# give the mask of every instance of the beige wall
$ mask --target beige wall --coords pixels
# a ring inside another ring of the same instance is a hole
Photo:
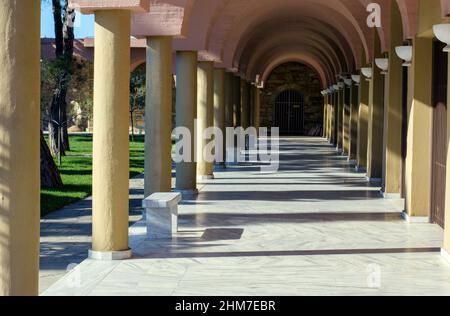
[[[432,42],[433,36],[432,26],[442,22],[442,18],[440,8],[440,4],[434,1],[425,1],[421,0],[419,7],[419,20],[418,35],[413,41],[413,64],[409,73],[408,116],[408,139],[406,169],[406,190],[407,194],[406,205],[407,213],[411,216],[430,216],[431,180],[431,163],[432,123],[432,106],[431,101],[432,91],[431,87],[432,77]]]

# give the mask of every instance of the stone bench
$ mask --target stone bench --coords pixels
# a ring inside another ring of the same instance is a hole
[[[178,214],[178,203],[182,200],[182,195],[179,193],[155,193],[143,200],[142,206],[143,206],[146,217],[147,233],[148,238],[153,239],[170,239],[176,235],[178,226],[177,224]]]

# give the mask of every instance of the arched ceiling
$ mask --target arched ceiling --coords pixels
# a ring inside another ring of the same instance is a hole
[[[298,61],[304,62],[315,69],[325,84],[333,83],[337,75],[343,72],[351,72],[369,63],[373,55],[373,37],[376,33],[367,24],[368,12],[367,7],[373,0],[175,0],[152,0],[150,12],[134,14],[133,21],[133,34],[142,37],[150,35],[171,35],[175,37],[173,50],[198,50],[200,59],[216,61],[216,66],[238,72],[249,80],[255,80],[256,75],[264,77],[268,70],[281,62]],[[416,27],[418,0],[395,0],[402,14],[405,39],[414,36]],[[382,51],[386,51],[389,44],[390,8],[391,0],[378,0],[374,2],[381,6],[382,27],[377,29]],[[441,0],[444,8],[450,0]]]
[[[307,63],[319,73],[324,83],[335,80],[335,75],[344,72],[351,72],[370,61],[372,54],[373,32],[367,25],[367,6],[365,0],[285,0],[281,1],[265,0],[195,0],[190,11],[187,33],[181,38],[174,41],[174,49],[199,50],[201,58],[215,61],[217,66],[236,71],[249,80],[255,80],[256,75],[262,76],[268,70],[264,67],[274,67],[274,63],[281,61],[302,61]]]
[[[319,27],[312,27],[310,22],[316,22],[306,19],[301,21],[284,19],[283,21],[267,21],[258,28],[249,36],[250,40],[238,47],[233,58],[234,62],[239,62],[237,66],[245,75],[250,81],[255,78],[255,70],[263,57],[265,53],[272,51],[287,52],[288,48],[295,44],[302,47],[309,48],[313,48],[321,53],[317,56],[322,56],[327,62],[325,67],[329,70],[340,72],[347,72],[355,68],[355,60],[351,57],[351,49],[343,39],[338,32],[325,26],[321,28]]]

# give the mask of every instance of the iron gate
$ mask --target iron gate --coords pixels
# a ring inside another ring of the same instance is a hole
[[[303,95],[299,92],[295,90],[285,90],[278,95],[275,100],[274,109],[274,126],[279,127],[280,131],[280,135],[304,135],[304,99]]]

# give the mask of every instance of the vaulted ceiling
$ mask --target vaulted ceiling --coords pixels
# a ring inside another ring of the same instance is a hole
[[[337,74],[353,71],[370,62],[373,55],[373,46],[374,36],[379,36],[382,51],[386,51],[389,44],[389,36],[391,0],[377,0],[380,8],[382,28],[370,28],[367,23],[369,13],[367,9],[371,0],[201,0],[152,0],[150,12],[135,14],[133,18],[133,34],[138,37],[157,35],[170,35],[175,37],[174,50],[197,50],[201,59],[215,61],[217,66],[240,73],[244,78],[254,81],[257,75],[264,80],[274,68],[283,63],[291,61],[304,63],[315,69],[320,76],[324,85],[335,80]],[[417,16],[419,0],[392,0],[396,2],[402,15],[404,39],[414,37],[417,27]],[[450,1],[442,0],[443,11]],[[450,5],[446,9],[450,11]]]

